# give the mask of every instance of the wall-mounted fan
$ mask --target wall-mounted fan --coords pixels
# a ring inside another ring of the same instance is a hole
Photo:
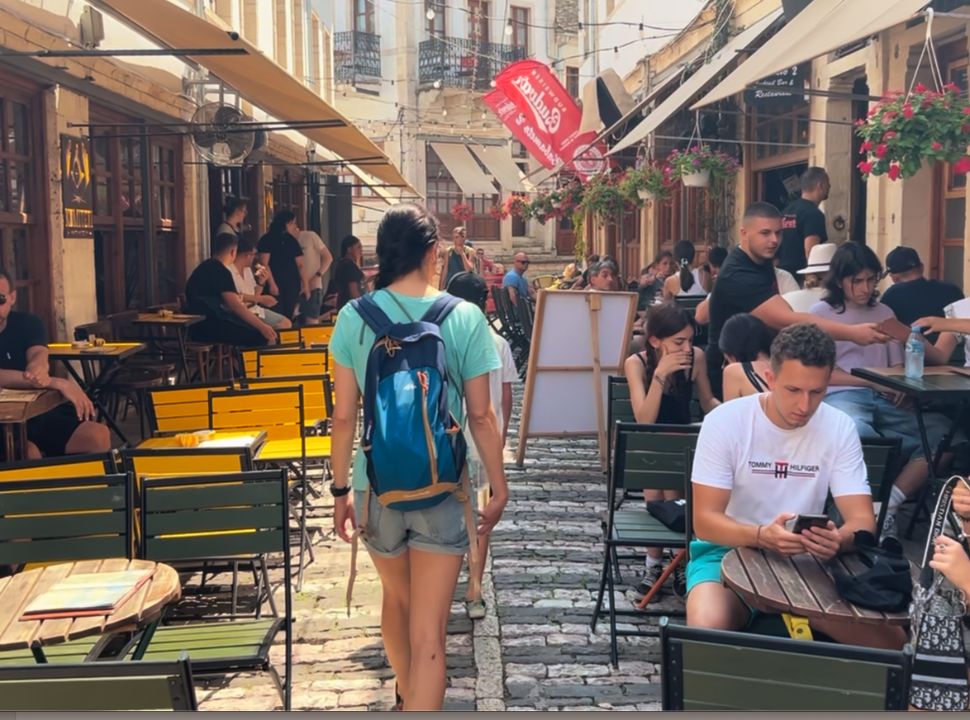
[[[256,131],[239,124],[247,120],[241,111],[230,105],[213,102],[200,106],[195,112],[191,120],[193,129],[191,134],[194,146],[207,161],[221,166],[242,164],[253,150],[256,140]]]

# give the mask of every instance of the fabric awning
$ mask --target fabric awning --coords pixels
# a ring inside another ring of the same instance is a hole
[[[469,152],[465,145],[454,143],[430,143],[433,149],[461,189],[463,194],[467,196],[490,196],[496,194],[497,190],[489,177],[483,172],[475,159]]]
[[[642,141],[675,113],[687,104],[703,87],[728,66],[737,55],[766,31],[775,20],[781,16],[782,10],[779,8],[751,25],[733,38],[706,63],[677,88],[625,137],[611,149],[610,154],[616,153]]]
[[[875,4],[866,0],[814,0],[806,8],[793,18],[726,79],[692,107],[696,108],[742,92],[749,85],[792,66],[797,65],[906,21],[928,4],[928,0],[884,0]]]
[[[532,189],[531,183],[527,186],[523,181],[524,175],[512,159],[509,146],[494,146],[472,145],[471,149],[479,159],[498,181],[504,191],[509,192],[526,192]]]
[[[254,105],[283,122],[308,121],[334,122],[336,127],[300,128],[301,133],[354,166],[353,171],[358,177],[371,176],[372,184],[396,186],[409,195],[418,195],[384,153],[342,114],[242,37],[235,39],[224,29],[168,1],[124,0],[92,0],[97,4],[162,46],[174,49],[184,48],[245,49],[246,55],[208,55],[188,59],[207,69]]]
[[[625,117],[631,117],[636,103],[625,87],[622,80],[613,68],[607,68],[597,77],[587,82],[582,91],[583,111],[580,132],[592,131],[597,132],[606,127],[611,127]]]

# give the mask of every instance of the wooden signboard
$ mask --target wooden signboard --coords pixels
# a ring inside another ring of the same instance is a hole
[[[87,139],[61,134],[61,164],[64,228],[64,238],[93,238],[93,212],[91,178],[91,158]]]
[[[606,463],[606,409],[608,376],[622,374],[636,311],[637,295],[633,293],[610,292],[606,293],[548,290],[539,292],[528,365],[516,462],[522,467],[528,438],[543,437],[599,437],[601,464]]]

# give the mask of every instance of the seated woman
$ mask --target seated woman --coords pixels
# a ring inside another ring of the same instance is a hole
[[[897,339],[887,343],[863,346],[847,341],[836,341],[837,359],[825,402],[842,410],[854,420],[861,437],[881,436],[900,439],[902,444],[902,458],[905,464],[896,481],[889,500],[883,534],[894,534],[896,527],[895,513],[899,506],[926,481],[929,470],[922,448],[916,413],[904,406],[904,397],[885,388],[852,375],[851,370],[857,367],[882,368],[902,366],[904,357],[902,345]],[[856,242],[846,242],[837,249],[832,258],[825,284],[826,298],[812,307],[811,312],[821,317],[845,323],[884,323],[895,321],[894,313],[889,307],[877,301],[876,283],[882,276],[882,265],[873,250]],[[947,433],[950,423],[943,414],[926,412],[923,416],[930,446],[935,449]]]
[[[692,268],[695,256],[695,249],[693,243],[682,239],[674,245],[673,256],[675,264],[679,271],[671,275],[664,281],[662,294],[664,302],[673,301],[675,297],[702,297],[707,295],[709,288],[705,287],[700,269]]]
[[[731,317],[724,325],[719,340],[719,346],[728,364],[723,369],[723,398],[725,402],[737,398],[768,391],[768,385],[764,378],[770,363],[770,347],[776,333],[759,319],[752,315],[744,313]]]
[[[692,344],[694,331],[688,312],[673,305],[659,305],[651,308],[647,313],[645,329],[646,349],[626,359],[624,368],[635,418],[638,423],[690,424],[692,420],[690,408],[695,383],[703,412],[709,412],[719,404],[712,393],[707,375],[704,352]],[[647,552],[645,577],[636,588],[637,595],[642,598],[655,584],[663,572],[662,549],[650,548]],[[667,491],[644,491],[645,501],[678,499],[681,494]],[[674,576],[674,589],[680,596],[686,591],[681,564]]]

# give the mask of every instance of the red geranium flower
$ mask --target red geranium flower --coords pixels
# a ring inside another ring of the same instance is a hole
[[[965,115],[970,115],[970,106],[964,106],[962,109],[962,113]]]
[[[927,87],[923,84],[921,83],[917,83],[914,89],[915,92],[919,93],[923,93],[927,91]]]
[[[870,140],[866,140],[861,144],[860,149],[860,153],[866,153],[871,150],[873,146]]]
[[[970,157],[964,156],[954,163],[952,167],[954,174],[967,174],[970,170]]]
[[[902,114],[905,119],[911,119],[915,113],[914,109],[910,103],[907,103],[903,105]]]
[[[882,159],[887,153],[888,149],[886,144],[881,143],[876,146],[874,155],[875,154],[877,158]]]
[[[895,164],[890,165],[887,174],[890,180],[896,181],[900,175],[900,165],[893,163]]]
[[[874,166],[873,162],[864,161],[859,163],[858,163],[857,167],[861,173],[865,175],[870,174]]]
[[[882,142],[886,142],[897,137],[898,133],[892,130],[889,130],[884,133],[882,137]]]
[[[935,141],[931,143],[931,149],[935,152],[939,152],[943,148],[942,144],[937,141]]]

